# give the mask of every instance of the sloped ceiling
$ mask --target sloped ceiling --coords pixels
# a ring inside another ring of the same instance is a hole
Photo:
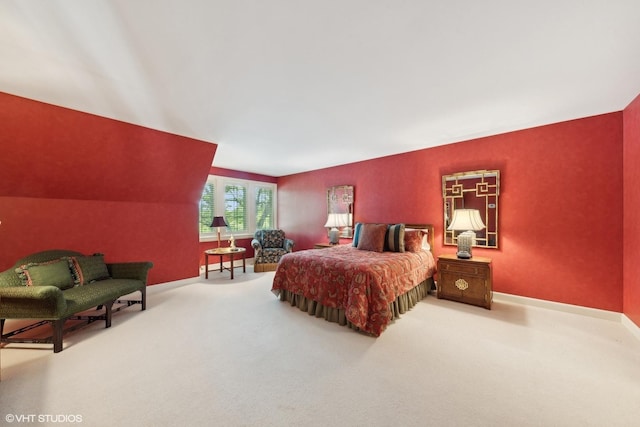
[[[373,0],[184,0],[180,1],[134,0],[73,1],[68,0],[3,0],[0,4],[0,91],[219,144],[214,166],[279,176],[434,146],[492,134],[624,109],[640,91],[640,2],[636,0],[540,0],[536,1],[490,0],[407,1]]]

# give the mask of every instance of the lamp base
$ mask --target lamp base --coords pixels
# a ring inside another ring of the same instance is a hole
[[[468,259],[472,258],[472,248],[474,241],[475,237],[475,233],[472,231],[466,231],[458,235],[457,239],[458,247],[457,257],[461,259]]]
[[[339,242],[340,231],[336,228],[334,226],[329,232],[329,243],[333,245],[338,244]]]

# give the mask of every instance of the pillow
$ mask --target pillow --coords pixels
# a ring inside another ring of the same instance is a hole
[[[353,239],[353,246],[357,248],[359,241],[361,233],[362,225],[364,224],[360,223],[356,223],[354,228]]]
[[[422,249],[423,234],[422,230],[412,229],[406,229],[404,234],[405,240],[405,251],[410,252],[420,252]]]
[[[74,280],[77,285],[82,285],[109,278],[109,273],[102,254],[98,254],[91,256],[85,256],[73,257],[72,261],[72,270],[74,274]]]
[[[30,263],[15,269],[25,286],[55,286],[63,290],[71,288],[75,285],[71,273],[69,262],[67,259],[58,259],[52,261],[41,263]]]
[[[393,224],[388,227],[385,238],[385,250],[393,252],[405,252],[405,224]]]
[[[431,248],[429,243],[428,230],[426,229],[412,229],[406,228],[405,231],[405,237],[408,232],[418,231],[421,232],[422,237],[421,248],[423,250],[427,251],[431,251]],[[407,250],[406,248],[405,246],[405,250]]]
[[[378,252],[382,252],[384,248],[385,236],[387,229],[387,224],[363,224],[360,234],[357,249],[361,250],[365,250]]]

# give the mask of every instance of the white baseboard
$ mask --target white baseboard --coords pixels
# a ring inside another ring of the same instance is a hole
[[[535,306],[560,311],[608,320],[617,322],[621,322],[622,314],[618,312],[592,308],[556,302],[527,297],[497,292],[493,292],[494,301],[500,301],[516,303],[526,305]]]
[[[585,307],[526,297],[503,293],[493,292],[494,301],[501,301],[533,306],[555,310],[597,318],[621,323],[629,331],[640,341],[640,327],[637,325],[623,313]]]
[[[181,279],[179,280],[167,282],[163,282],[151,285],[148,286],[150,287],[154,287],[160,285],[162,285],[162,287],[169,287],[173,286],[178,287],[193,284],[198,282],[200,278],[198,277],[193,277],[191,278]]]
[[[640,339],[640,327],[637,325],[630,319],[624,314],[622,314],[621,317],[621,322],[639,341]]]
[[[189,278],[174,281],[158,283],[149,286],[163,285],[163,287],[169,287],[173,286],[178,287],[191,284],[198,283],[202,278],[205,272],[205,267],[203,264],[199,269],[200,275]],[[254,258],[253,257],[249,258],[246,258],[246,269],[253,269]],[[218,267],[219,269],[219,262],[214,264],[210,263],[209,266],[210,272],[215,272]],[[242,263],[241,260],[234,260],[234,266],[236,269],[242,267]],[[227,268],[230,268],[230,262],[226,261],[222,265]]]

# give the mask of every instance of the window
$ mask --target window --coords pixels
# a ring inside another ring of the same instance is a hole
[[[247,215],[247,189],[244,185],[238,184],[230,184],[224,186],[224,198],[225,202],[224,206],[224,216],[229,228],[232,233],[244,233],[248,232]]]
[[[199,234],[208,233],[211,231],[210,225],[213,220],[215,209],[215,190],[214,183],[208,181],[205,185],[200,201],[199,208]]]
[[[275,188],[272,186],[256,186],[255,209],[256,229],[271,229],[276,228],[275,221],[275,209],[274,196]]]
[[[228,225],[227,229],[221,229],[221,233],[225,238],[232,234],[236,238],[251,237],[257,229],[277,228],[276,202],[277,198],[277,185],[269,183],[247,180],[222,177],[210,175],[204,187],[199,207],[199,231],[201,240],[215,240],[217,236],[217,230],[210,228],[214,216],[223,216]]]

